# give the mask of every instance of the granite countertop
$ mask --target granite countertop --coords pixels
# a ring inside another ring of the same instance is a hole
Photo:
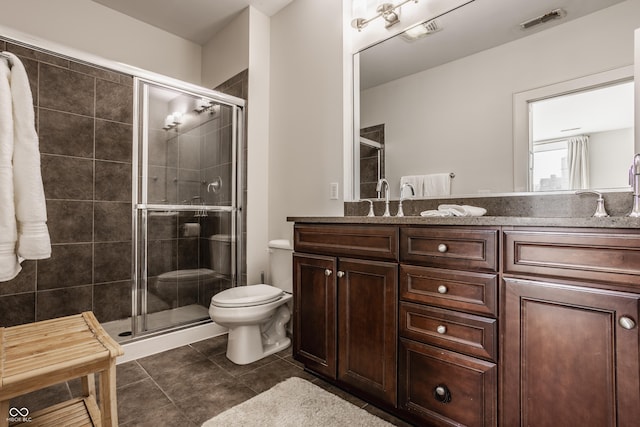
[[[529,217],[501,216],[457,217],[426,217],[416,216],[394,217],[340,216],[294,216],[286,218],[288,222],[323,224],[344,224],[365,225],[369,224],[388,225],[439,225],[484,226],[516,226],[573,227],[596,228],[640,228],[640,218],[631,218],[627,216],[599,218],[592,217],[576,218],[565,218],[561,217],[553,218]]]

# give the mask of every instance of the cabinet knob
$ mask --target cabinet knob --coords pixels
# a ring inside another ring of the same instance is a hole
[[[436,400],[442,403],[449,403],[451,400],[451,394],[447,386],[442,384],[437,386],[433,389],[433,394]]]
[[[439,285],[437,289],[438,293],[442,294],[446,294],[448,292],[448,288],[444,285]]]
[[[324,271],[325,276],[329,277],[332,273],[333,272],[329,269],[325,269],[325,273]]]
[[[442,325],[439,325],[436,329],[436,331],[440,334],[445,334],[447,329],[446,326]]]
[[[337,277],[340,278],[341,278],[346,274],[342,271],[338,271],[337,273]]]
[[[635,328],[636,324],[634,320],[627,316],[623,316],[619,318],[619,325],[625,329],[630,330]]]
[[[440,244],[439,244],[437,248],[440,253],[444,253],[448,251],[448,246],[446,244],[442,243]]]

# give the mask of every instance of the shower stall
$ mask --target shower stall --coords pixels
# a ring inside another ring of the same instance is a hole
[[[243,188],[244,100],[196,87],[174,87],[141,78],[134,78],[134,129],[133,162],[134,179],[133,192],[133,255],[132,314],[129,324],[115,337],[122,341],[182,328],[210,321],[208,310],[210,299],[217,292],[237,285],[244,265],[242,203]]]

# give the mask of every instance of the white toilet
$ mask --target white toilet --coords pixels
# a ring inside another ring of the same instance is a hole
[[[286,335],[286,327],[291,315],[290,311],[286,303],[292,300],[292,248],[288,240],[274,240],[269,242],[271,279],[272,285],[263,284],[240,286],[225,290],[213,296],[209,310],[210,317],[216,323],[229,329],[228,335],[227,358],[237,364],[242,365],[251,363],[288,347],[292,341]],[[210,244],[214,245],[216,241],[212,240]]]

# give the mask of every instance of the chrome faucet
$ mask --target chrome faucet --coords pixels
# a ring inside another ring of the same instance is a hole
[[[634,217],[640,217],[640,153],[637,154],[635,154],[632,164],[629,171],[629,183],[633,190],[633,205],[632,210],[627,216]]]
[[[403,198],[404,190],[405,187],[408,187],[411,191],[411,196],[415,196],[415,190],[412,184],[408,183],[405,183],[401,185],[400,193],[400,197],[398,211],[396,215],[398,217],[403,217],[404,215],[403,211],[402,202],[407,198]]]
[[[590,190],[579,190],[574,193],[578,195],[585,194],[593,194],[597,196],[597,204],[595,212],[592,216],[595,217],[610,217],[606,211],[605,206],[605,202],[602,193],[598,191]]]
[[[382,190],[383,183],[386,186],[384,194],[385,194],[385,210],[383,215],[381,216],[385,217],[389,217],[390,216],[389,205],[389,200],[390,194],[389,185],[388,181],[384,178],[381,178],[378,182],[376,187],[376,191],[380,193]]]

